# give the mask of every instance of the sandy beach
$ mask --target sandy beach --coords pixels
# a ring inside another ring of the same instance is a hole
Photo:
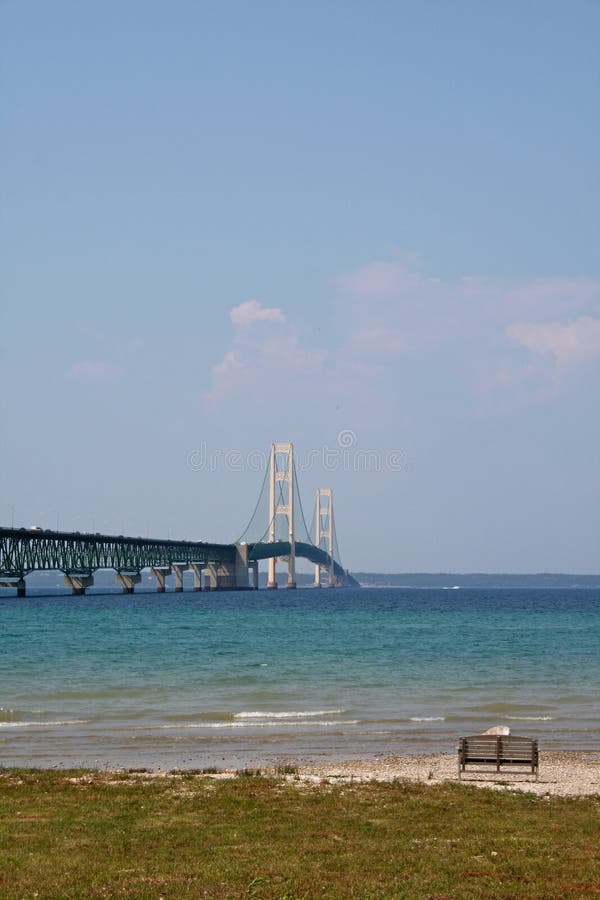
[[[456,756],[452,754],[438,754],[407,756],[392,756],[373,759],[314,763],[297,763],[291,758],[282,759],[277,766],[266,766],[251,771],[269,776],[283,777],[292,783],[317,785],[331,783],[405,780],[409,782],[433,785],[451,782],[497,790],[519,791],[542,796],[600,796],[600,753],[596,751],[540,751],[539,779],[524,771],[502,771],[499,776],[491,770],[485,773],[466,770],[459,783]],[[160,769],[143,770],[133,773],[142,778],[169,777],[177,778],[186,774],[185,768],[168,771]],[[232,778],[248,769],[224,768],[213,772],[199,772],[198,777],[221,779]]]
[[[572,796],[600,795],[600,753],[596,751],[540,751],[539,779],[537,783],[530,774],[524,772],[480,773],[467,770],[462,776],[461,783],[501,790],[517,790],[539,795]],[[317,782],[342,779],[366,781],[370,780],[387,781],[401,779],[433,785],[451,781],[458,782],[457,771],[457,759],[455,754],[436,754],[405,757],[389,757],[364,761],[355,761],[298,766],[300,779]]]

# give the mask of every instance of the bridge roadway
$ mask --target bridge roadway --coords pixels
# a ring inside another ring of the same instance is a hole
[[[202,571],[204,571],[204,588],[210,590],[228,590],[258,588],[258,560],[290,555],[290,542],[230,544],[168,540],[34,529],[0,528],[0,587],[16,587],[18,596],[26,596],[25,576],[34,571],[63,571],[65,583],[77,595],[93,584],[93,572],[102,569],[113,569],[124,591],[130,593],[141,579],[141,571],[148,568],[157,580],[157,591],[165,591],[164,578],[174,573],[176,591],[183,590],[183,571],[190,569],[194,572],[194,590],[202,590]],[[331,564],[329,554],[311,544],[295,542],[295,555],[326,566]],[[357,586],[357,582],[334,560],[333,568],[335,584]],[[252,573],[252,585],[248,577],[249,568]]]
[[[285,541],[248,544],[248,560],[257,561],[277,557],[287,557],[290,552],[290,543]],[[295,555],[306,559],[315,564],[330,566],[330,557],[328,553],[312,544],[295,541]],[[360,587],[359,583],[334,559],[333,566],[335,580],[345,586]]]

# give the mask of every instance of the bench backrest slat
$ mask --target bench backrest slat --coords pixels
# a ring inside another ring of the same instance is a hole
[[[539,767],[537,740],[514,735],[474,735],[459,739],[458,753],[459,757],[459,778],[461,772],[470,763],[489,765],[495,765],[498,772],[502,766],[527,765],[536,776],[536,781]]]
[[[466,763],[470,760],[479,761],[486,759],[502,762],[503,761],[536,762],[538,753],[537,740],[518,736],[475,735],[459,739],[459,754]]]

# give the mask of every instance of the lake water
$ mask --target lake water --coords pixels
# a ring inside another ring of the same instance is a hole
[[[170,768],[260,764],[298,760],[369,758],[376,755],[455,751],[458,736],[480,732],[493,725],[509,725],[513,733],[539,738],[541,748],[600,749],[600,590],[516,590],[300,589],[268,592],[91,594],[84,597],[56,596],[0,597],[0,749],[2,765],[84,765]]]

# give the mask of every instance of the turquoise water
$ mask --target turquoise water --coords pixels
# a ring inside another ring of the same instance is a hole
[[[255,765],[290,759],[348,758],[421,752],[452,752],[458,737],[500,724],[510,725],[512,732],[537,737],[546,748],[600,749],[600,591],[590,590],[320,590],[260,592],[60,596],[0,597],[0,749],[3,765],[61,765],[192,766]]]

